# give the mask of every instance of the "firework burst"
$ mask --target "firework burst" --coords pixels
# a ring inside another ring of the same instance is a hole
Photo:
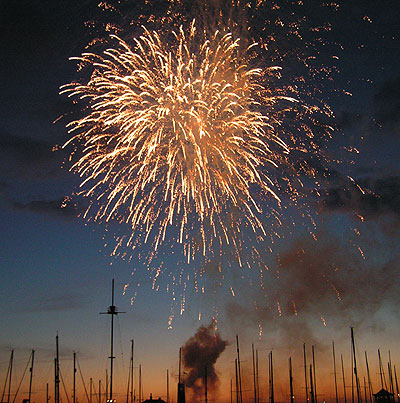
[[[291,294],[286,300],[271,292],[270,286],[281,279],[280,250],[297,232],[316,242],[321,221],[316,208],[326,189],[345,178],[336,167],[342,161],[338,153],[331,160],[327,146],[333,135],[332,111],[323,99],[337,91],[332,79],[338,57],[327,50],[330,25],[326,20],[307,21],[303,3],[289,0],[230,2],[161,1],[166,9],[146,1],[141,12],[114,12],[106,17],[118,17],[115,24],[103,23],[107,36],[96,38],[88,45],[93,51],[76,58],[81,73],[86,79],[63,86],[61,90],[81,106],[81,116],[67,125],[72,138],[63,146],[75,147],[70,157],[75,161],[71,169],[82,177],[80,194],[90,201],[84,218],[109,223],[120,223],[115,232],[110,255],[135,260],[131,282],[133,303],[142,284],[150,284],[153,290],[165,289],[172,297],[169,327],[176,313],[184,314],[191,291],[199,295],[207,294],[207,303],[212,300],[214,317],[218,316],[217,289],[225,289],[233,299],[250,289],[262,298],[253,301],[256,311],[266,306],[279,316],[291,311],[297,316],[298,308],[294,292],[274,285],[279,294]]]
[[[169,41],[162,40],[158,33],[146,31],[131,46],[118,37],[113,37],[117,44],[100,55],[86,53],[77,59],[84,64],[92,66],[93,71],[87,84],[72,83],[63,87],[62,92],[70,96],[88,100],[88,113],[84,117],[69,124],[70,132],[76,133],[70,142],[79,143],[83,148],[82,156],[73,167],[82,177],[83,194],[92,200],[91,208],[96,207],[96,219],[125,221],[132,227],[132,235],[126,243],[131,246],[135,233],[143,231],[155,240],[155,250],[166,237],[168,227],[178,227],[178,241],[187,245],[188,256],[200,248],[204,254],[215,238],[224,239],[227,244],[232,242],[244,223],[255,231],[265,232],[260,218],[261,208],[253,195],[257,193],[280,200],[266,167],[276,167],[284,154],[289,153],[289,147],[279,135],[280,122],[273,110],[278,102],[297,103],[296,99],[281,95],[275,95],[262,84],[267,75],[273,75],[280,68],[273,66],[262,70],[249,65],[249,53],[256,43],[241,52],[238,40],[230,34],[216,31],[209,40],[204,32],[197,33],[194,20],[186,31],[182,26]],[[193,230],[201,234],[202,241],[190,245]],[[238,219],[233,223],[232,210]]]

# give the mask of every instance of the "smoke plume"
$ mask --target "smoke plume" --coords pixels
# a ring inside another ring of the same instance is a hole
[[[204,394],[204,386],[205,372],[207,368],[207,387],[208,391],[214,391],[218,385],[218,376],[214,366],[218,358],[225,349],[228,343],[222,339],[219,333],[215,330],[214,321],[207,326],[202,326],[196,331],[195,335],[190,338],[182,348],[182,357],[185,370],[189,371],[185,378],[185,385],[192,390],[195,401]]]
[[[400,297],[397,291],[399,286],[400,258],[397,245],[385,238],[375,228],[375,234],[368,231],[369,243],[361,235],[357,239],[365,246],[362,250],[359,246],[334,236],[332,232],[317,232],[318,242],[308,238],[299,238],[286,250],[281,253],[277,262],[279,269],[274,275],[269,276],[266,281],[268,293],[264,294],[255,288],[248,288],[248,295],[227,304],[228,321],[233,325],[233,329],[254,328],[259,322],[273,345],[295,346],[303,342],[321,347],[325,344],[329,347],[322,335],[320,340],[317,333],[312,329],[321,329],[326,326],[331,329],[339,329],[350,324],[359,329],[363,328],[369,331],[375,328],[381,331],[385,325],[385,318],[389,313],[383,314],[382,310],[386,309],[394,315],[398,315],[397,311],[385,308],[399,306]],[[383,253],[380,243],[384,241],[385,248]]]

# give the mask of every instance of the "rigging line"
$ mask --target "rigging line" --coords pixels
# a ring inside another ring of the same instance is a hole
[[[118,316],[117,317],[117,321],[119,337],[121,353],[122,358],[123,366],[124,367],[124,357],[122,341],[122,334],[121,330],[120,323]],[[124,369],[125,371],[125,368],[123,368]]]
[[[120,348],[121,352],[122,370],[125,374],[125,365],[123,349],[122,340],[122,334],[120,325],[120,321],[117,314],[117,323],[119,336]]]
[[[70,402],[66,388],[62,374],[61,369],[61,367],[59,370],[62,383],[66,397],[68,403],[70,403]]]
[[[108,348],[109,344],[108,336],[105,336],[108,334],[109,330],[109,323],[105,321],[103,321],[103,325],[102,332],[103,337],[101,339],[101,350],[99,351],[106,351],[106,348]],[[102,368],[107,367],[109,358],[108,359],[106,354],[102,354],[101,363],[98,368]],[[105,389],[104,387],[103,390]]]
[[[9,362],[9,364],[6,377],[5,380],[4,386],[2,394],[1,401],[1,402],[5,401],[3,399],[5,394],[5,390],[7,385],[7,381],[9,377],[9,374],[11,369],[12,361],[12,357],[13,353],[12,352],[11,358]]]
[[[31,355],[30,355],[27,363],[22,376],[21,380],[15,393],[14,398],[12,402],[13,403],[15,403],[16,398],[18,394],[20,388],[24,378],[26,371],[31,360],[31,358],[32,352]]]
[[[90,401],[87,390],[82,373],[78,359],[76,357],[76,363],[77,361],[79,371],[84,388],[85,392],[85,393],[88,403],[90,403]]]
[[[129,367],[128,379],[127,390],[126,399],[126,403],[130,402],[129,401],[129,396],[130,382],[131,368]]]
[[[94,391],[94,396],[96,396],[97,403],[98,401],[99,403],[99,398],[97,392],[96,387],[94,383],[92,383],[93,393]]]

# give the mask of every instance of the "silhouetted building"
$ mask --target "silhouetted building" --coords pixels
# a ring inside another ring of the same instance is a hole
[[[158,399],[153,399],[152,394],[150,394],[150,398],[146,400],[145,400],[141,403],[152,403],[156,402],[157,403],[167,403],[159,397]]]
[[[389,392],[384,389],[381,389],[380,391],[375,394],[373,394],[374,396],[374,402],[377,403],[394,403],[394,394]]]

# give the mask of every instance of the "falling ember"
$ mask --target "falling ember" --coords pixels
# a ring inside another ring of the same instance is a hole
[[[137,292],[135,291],[133,296],[131,297],[130,302],[131,306],[133,306],[137,296]]]
[[[168,330],[172,330],[173,326],[172,325],[175,314],[174,316],[174,312],[171,312],[171,313],[168,319],[168,327],[167,325]]]
[[[292,300],[292,304],[295,316],[299,315],[298,314],[296,305],[294,300]]]
[[[363,251],[360,246],[357,246],[357,248],[360,254],[365,261],[365,255]]]
[[[278,313],[281,318],[282,314],[280,303],[281,302],[277,301],[277,305]]]
[[[341,301],[342,299],[340,293],[332,282],[330,282],[330,284],[336,295],[338,300]]]

